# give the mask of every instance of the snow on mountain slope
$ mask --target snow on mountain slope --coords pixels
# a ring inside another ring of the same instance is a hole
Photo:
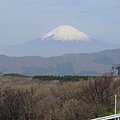
[[[62,25],[58,27],[50,32],[46,34],[41,37],[42,40],[47,39],[51,39],[65,41],[90,41],[90,36],[89,36],[82,32],[68,25]]]
[[[93,38],[78,30],[70,26],[66,25],[62,25],[60,26],[48,33],[42,36],[41,38],[33,40],[30,41],[22,44],[15,45],[2,48],[0,48],[0,54],[4,54],[10,56],[31,56],[35,55],[45,57],[57,56],[65,54],[78,53],[86,53],[97,52],[102,50],[111,49],[120,48],[119,46],[110,44],[99,40],[93,39]]]

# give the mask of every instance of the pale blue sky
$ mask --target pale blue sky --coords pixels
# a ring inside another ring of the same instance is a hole
[[[111,43],[118,44],[120,45],[120,0],[0,0],[0,46],[28,42],[26,41],[32,40],[38,38],[42,35],[59,26],[60,25],[65,24],[70,25],[91,36],[96,39],[97,39]]]

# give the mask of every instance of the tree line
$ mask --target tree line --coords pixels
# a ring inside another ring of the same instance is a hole
[[[68,75],[60,76],[46,75],[41,75],[43,76],[33,76],[33,79],[35,79],[43,81],[51,81],[55,80],[66,81],[74,81],[87,80],[91,78],[95,78],[98,76],[72,76]]]

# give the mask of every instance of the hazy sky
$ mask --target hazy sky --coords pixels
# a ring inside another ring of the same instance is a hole
[[[91,36],[94,38],[105,41],[110,43],[119,44],[120,46],[120,0],[0,0],[0,46],[7,45],[15,44],[19,43],[23,43],[27,41],[39,38],[42,35],[61,25],[65,24],[70,25]]]

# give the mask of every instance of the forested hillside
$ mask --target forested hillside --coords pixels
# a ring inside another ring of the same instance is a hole
[[[101,116],[112,114],[114,114],[114,95],[117,94],[117,112],[119,112],[120,110],[120,78],[118,77],[114,77],[110,75],[106,75],[99,77],[93,78],[91,77],[86,80],[82,79],[78,81],[74,81],[69,80],[60,82],[61,81],[51,80],[47,80],[33,79],[30,77],[18,76],[20,77],[7,76],[1,75],[0,78],[0,119],[3,120],[50,120],[54,119],[61,120],[87,120]]]

